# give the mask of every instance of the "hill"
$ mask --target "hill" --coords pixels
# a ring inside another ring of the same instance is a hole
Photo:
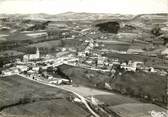
[[[166,94],[167,88],[167,78],[163,76],[159,76],[158,74],[154,73],[148,74],[150,73],[140,72],[135,72],[137,73],[130,72],[126,72],[114,80],[115,81],[111,84],[114,90],[116,90],[122,93],[123,94],[132,96],[147,100],[150,102],[166,107],[167,103],[167,98]]]
[[[113,112],[115,112],[121,117],[152,117],[151,114],[151,112],[154,112],[159,113],[157,112],[162,112],[166,114],[166,110],[155,105],[152,104],[148,104],[142,103],[140,104],[123,104],[115,106],[109,107],[112,111],[113,109]],[[167,116],[162,116],[165,117]]]
[[[89,114],[86,111],[77,105],[67,100],[67,96],[68,98],[71,94],[67,92],[59,89],[47,86],[31,81],[22,78],[18,76],[9,76],[11,77],[0,78],[0,111],[1,113],[5,113],[7,115],[17,116],[41,117],[45,117],[49,115],[51,117],[55,116],[60,117],[85,117]]]

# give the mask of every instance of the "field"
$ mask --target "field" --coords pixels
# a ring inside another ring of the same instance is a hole
[[[143,103],[139,104],[122,104],[117,106],[113,106],[109,107],[112,111],[117,113],[120,117],[151,117],[151,112],[153,111],[158,112],[162,112],[166,113],[166,110],[155,105],[151,104],[148,104]]]
[[[63,40],[62,41],[63,47],[81,47],[82,43],[80,40],[80,38],[76,38],[78,39],[69,39],[65,40],[67,39]]]
[[[94,97],[100,101],[100,102],[104,102],[105,105],[110,106],[114,106],[122,104],[130,103],[134,103],[132,104],[136,103],[140,103],[140,102],[132,98],[124,96],[117,94],[113,95],[95,95]]]
[[[33,38],[21,33],[14,33],[10,34],[7,38],[7,40],[13,41],[13,40],[17,41],[28,40],[33,40]]]
[[[61,86],[62,88],[73,91],[85,97],[91,96],[104,95],[110,95],[111,96],[116,95],[116,94],[102,90],[98,89],[91,88],[83,86],[79,86],[77,87],[69,85],[64,85],[66,86]]]
[[[104,48],[111,50],[125,51],[127,51],[130,45],[128,44],[103,44],[105,45]]]
[[[167,78],[162,76],[160,76],[154,73],[150,73],[138,72],[135,73],[131,72],[127,72],[120,76],[111,84],[113,89],[118,91],[124,94],[141,98],[147,100],[148,100],[148,102],[152,101],[153,103],[158,104],[165,105],[166,107],[167,101],[167,93],[166,95],[167,89]]]
[[[57,115],[57,117],[85,117],[89,114],[86,111],[77,105],[73,103],[68,101],[66,98],[70,95],[68,92],[55,88],[50,87],[33,82],[22,78],[18,76],[10,76],[12,77],[1,78],[0,81],[0,110],[2,113],[6,113],[8,115],[21,116],[25,116],[34,117],[32,116],[40,117],[44,117],[48,116],[53,117]]]
[[[33,47],[44,48],[51,49],[52,47],[56,47],[57,46],[58,47],[62,45],[62,42],[59,40],[54,40],[52,41],[47,41],[33,44],[32,44],[27,47]]]
[[[95,71],[84,69],[76,67],[72,67],[67,65],[63,65],[61,66],[60,67],[61,71],[67,76],[72,79],[73,83],[73,84],[77,84],[85,86],[89,87],[88,88],[80,87],[82,86],[76,87],[67,87],[67,88],[75,91],[84,96],[92,96],[99,100],[101,101],[99,102],[104,102],[104,104],[109,105],[109,106],[122,104],[127,103],[138,103],[140,102],[135,99],[112,92],[108,92],[103,89],[105,89],[104,83],[110,81],[110,77],[106,73],[102,73]],[[100,90],[95,90],[98,89]],[[101,90],[102,88],[103,90]]]
[[[0,52],[0,57],[6,57],[17,56],[25,54],[23,53],[18,51],[12,50],[5,50],[7,51]]]
[[[115,91],[128,96],[137,98],[144,102],[148,102],[157,104],[161,106],[165,107],[167,103],[166,91],[167,85],[167,81],[166,77],[158,75],[159,74],[154,73],[136,72],[137,73],[131,72],[126,72],[119,76],[112,82],[110,82],[110,77],[108,74],[102,73],[96,71],[88,70],[82,68],[67,66],[68,65],[63,65],[59,67],[60,71],[71,79],[72,79],[74,84],[78,84],[90,87],[95,88],[105,89],[105,83],[109,83],[112,89],[112,91]],[[125,103],[132,103],[137,102],[137,101],[130,98],[125,98],[120,95],[118,96],[108,96],[103,95],[99,94],[102,96],[97,96],[97,98],[104,102],[109,104],[111,105],[115,105]],[[110,97],[113,99],[111,101]]]

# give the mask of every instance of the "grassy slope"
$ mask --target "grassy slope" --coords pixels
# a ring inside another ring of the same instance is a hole
[[[59,40],[55,40],[51,41],[47,41],[33,44],[32,44],[27,47],[44,47],[50,49],[52,47],[57,46],[61,46],[61,41]]]
[[[33,82],[25,79],[19,78],[19,76],[10,76],[12,77],[8,77],[0,79],[0,107],[2,107],[8,105],[14,104],[26,98],[26,99],[31,100],[35,100],[33,103],[33,101],[29,103],[15,106],[8,108],[3,109],[2,112],[3,112],[14,115],[34,116],[37,115],[41,117],[46,117],[46,115],[53,116],[57,115],[59,117],[59,116],[70,117],[76,117],[81,116],[85,117],[89,114],[84,110],[78,106],[70,102],[65,99],[69,94],[68,92],[55,88],[50,87]]]
[[[82,68],[69,66],[67,65],[61,65],[63,66],[59,66],[60,70],[66,75],[72,79],[73,83],[80,84],[87,86],[91,86],[92,87],[96,85],[97,84],[102,83],[109,80],[109,76],[107,74],[98,72],[96,71],[89,70]]]
[[[94,96],[94,97],[102,102],[105,102],[103,103],[109,106],[114,106],[122,104],[131,103],[141,103],[139,101],[135,100],[132,98],[131,98],[117,94],[115,95],[98,95]]]
[[[167,102],[166,99],[166,94],[167,82],[166,77],[163,77],[153,73],[149,74],[142,72],[137,72],[135,73],[131,72],[127,72],[120,77],[115,80],[112,85],[113,87],[113,89],[115,89],[119,91],[123,92],[123,91],[129,95],[134,96],[142,97],[147,96],[152,100],[154,98],[160,102],[165,103]],[[165,98],[164,102],[163,101],[163,97]]]
[[[118,76],[118,78],[111,83],[113,90],[118,91],[124,94],[128,94],[127,95],[139,98],[142,97],[143,101],[145,96],[148,96],[148,102],[152,100],[153,99],[155,99],[155,103],[160,105],[163,106],[165,105],[167,101],[166,98],[166,88],[167,83],[166,78],[153,73],[137,72],[135,73],[131,72],[127,72],[122,75],[123,76]],[[108,74],[98,72],[84,69],[76,67],[66,66],[68,65],[61,65],[60,68],[62,72],[73,80],[73,83],[79,84],[91,87],[98,88],[96,87],[103,88],[104,90],[104,85],[100,85],[104,82],[109,82],[110,80],[110,76],[109,78]],[[137,101],[133,99],[129,98],[125,98],[125,97],[120,95],[115,97],[116,96],[108,96],[100,95],[102,96],[97,96],[97,98],[106,103],[110,105],[117,105],[125,103],[137,103]],[[87,77],[90,75],[92,77]],[[94,86],[97,85],[97,87]],[[164,97],[164,102],[163,100]]]
[[[67,65],[63,65],[59,67],[63,70],[61,71],[66,74],[68,76],[73,80],[73,84],[74,83],[87,86],[90,87],[98,88],[98,87],[104,89],[103,81],[104,82],[109,82],[110,78],[107,73],[101,73],[96,71],[88,70],[76,67],[72,67]],[[104,104],[111,106],[127,103],[138,103],[140,102],[132,98],[120,95],[121,94],[116,94],[114,95],[95,95],[94,97],[101,101],[102,102],[104,102]],[[92,74],[92,77],[88,78],[87,76],[88,74]],[[98,84],[97,87],[95,85],[96,84]]]
[[[154,110],[154,111],[159,112],[166,112],[166,110],[162,108],[161,108],[158,106],[151,104],[146,104],[140,103],[142,104],[122,104],[117,106],[113,106],[109,107],[110,109],[117,113],[122,117],[151,117],[151,116],[150,112]]]

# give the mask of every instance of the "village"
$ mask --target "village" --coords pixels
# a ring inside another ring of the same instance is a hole
[[[22,60],[18,58],[17,57],[14,63],[9,63],[4,65],[4,69],[1,73],[1,77],[10,76],[16,74],[21,74],[31,79],[38,80],[48,80],[50,83],[58,85],[63,84],[71,84],[72,80],[71,79],[63,78],[56,78],[47,72],[49,68],[53,73],[57,71],[57,67],[61,65],[66,64],[72,66],[80,67],[82,68],[103,72],[107,72],[111,73],[111,76],[114,77],[116,73],[116,72],[120,75],[123,73],[122,70],[132,72],[137,72],[141,71],[149,73],[157,73],[161,75],[162,76],[166,76],[168,71],[156,69],[150,66],[145,66],[144,62],[140,61],[130,61],[132,60],[126,61],[122,61],[117,58],[110,59],[104,56],[102,56],[101,52],[97,51],[94,51],[95,48],[99,46],[99,44],[92,40],[85,40],[84,42],[85,46],[84,50],[76,52],[77,51],[70,48],[62,48],[59,52],[54,55],[47,54],[45,55],[40,55],[40,51],[37,47],[36,49],[36,53],[34,54],[26,54],[24,55]]]
[[[0,96],[0,110],[7,110],[3,108],[9,109],[27,107],[27,110],[21,109],[22,112],[28,111],[32,109],[34,113],[43,113],[43,107],[41,112],[38,112],[38,108],[40,102],[47,112],[51,109],[53,116],[57,115],[58,111],[68,112],[67,107],[72,112],[76,113],[80,110],[74,106],[81,108],[83,112],[87,111],[89,113],[86,117],[114,117],[119,115],[122,117],[126,117],[121,113],[126,109],[131,113],[128,117],[132,116],[136,112],[153,117],[152,114],[157,117],[158,111],[164,112],[164,109],[167,108],[167,96],[168,92],[167,88],[168,64],[167,22],[164,22],[157,27],[154,24],[146,23],[146,17],[150,17],[149,22],[157,20],[164,19],[164,15],[159,16],[155,15],[147,16],[144,15],[135,17],[137,21],[136,23],[133,19],[124,20],[131,16],[112,16],[117,18],[113,20],[99,20],[75,20],[71,21],[67,20],[54,20],[55,17],[52,16],[48,19],[37,19],[32,16],[27,15],[16,18],[12,15],[10,18],[0,17],[0,86],[1,91],[4,95]],[[67,108],[58,110],[62,106]],[[38,106],[30,107],[29,106],[37,104]],[[15,93],[8,93],[8,91],[15,92]],[[117,17],[121,17],[120,21]],[[14,109],[14,113],[18,113]],[[119,111],[114,109],[119,108]],[[76,110],[72,111],[74,107]],[[71,13],[74,15],[77,13]],[[140,112],[142,108],[143,112]],[[14,107],[9,106],[14,105]]]

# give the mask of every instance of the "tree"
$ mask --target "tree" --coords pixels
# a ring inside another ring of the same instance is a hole
[[[148,61],[148,60],[149,59],[145,58],[143,60],[145,65]]]
[[[43,71],[42,67],[40,67],[38,73],[41,74],[43,73]]]
[[[161,34],[161,29],[159,25],[155,25],[155,26],[151,31],[152,34],[157,37],[158,35],[159,37],[162,33]]]
[[[162,37],[163,40],[164,38],[164,44],[165,46],[168,42],[168,37]]]
[[[107,22],[103,23],[100,23],[95,26],[100,28],[98,29],[103,32],[112,33],[117,34],[120,28],[120,24],[117,22]]]

